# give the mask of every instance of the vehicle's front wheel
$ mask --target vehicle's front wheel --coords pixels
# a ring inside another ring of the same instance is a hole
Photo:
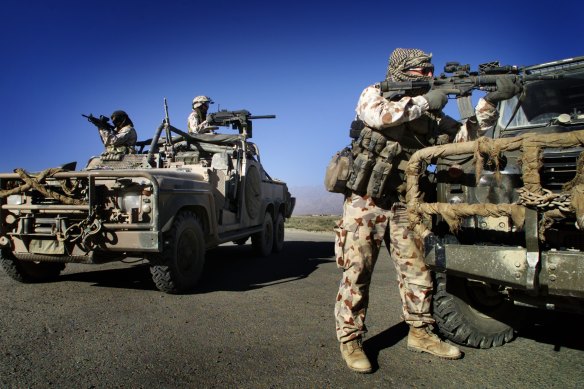
[[[498,293],[485,284],[472,282],[463,278],[447,276],[443,273],[437,273],[435,279],[435,293],[433,303],[433,313],[439,332],[447,338],[459,344],[479,348],[489,348],[495,346],[500,346],[512,340],[515,335],[515,330],[519,325],[519,318],[518,311]]]
[[[0,264],[7,274],[13,279],[19,282],[26,283],[34,283],[51,281],[57,278],[61,272],[65,267],[65,263],[45,262],[35,262],[18,260],[11,252],[3,248],[0,252]]]
[[[183,293],[192,291],[195,287],[199,280],[203,270],[205,259],[205,244],[203,230],[199,221],[193,213],[189,212],[182,212],[176,218],[170,231],[165,238],[165,245],[161,258],[154,260],[150,267],[153,280],[159,290],[168,293]]]
[[[258,255],[263,256],[268,256],[272,252],[274,241],[274,229],[273,220],[270,213],[266,212],[263,222],[262,230],[252,235],[252,246]]]

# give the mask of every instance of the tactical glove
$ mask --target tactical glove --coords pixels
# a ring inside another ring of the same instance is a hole
[[[441,110],[447,103],[448,99],[445,93],[441,91],[437,90],[431,90],[423,96],[427,101],[429,106],[428,110],[432,111],[433,110]]]
[[[522,91],[522,86],[518,83],[511,79],[506,77],[502,77],[496,80],[496,90],[492,92],[487,93],[484,98],[488,102],[496,106],[498,102],[509,99]]]

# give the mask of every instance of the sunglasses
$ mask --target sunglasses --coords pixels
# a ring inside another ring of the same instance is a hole
[[[410,68],[406,70],[408,71],[418,73],[424,75],[434,74],[434,67],[432,66],[428,66],[426,67],[420,67]]]

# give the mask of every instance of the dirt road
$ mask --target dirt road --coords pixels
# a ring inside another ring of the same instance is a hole
[[[348,370],[342,362],[334,334],[333,305],[340,274],[333,260],[332,235],[287,230],[287,241],[283,254],[266,258],[254,258],[248,246],[224,246],[209,252],[203,283],[197,293],[188,295],[169,295],[156,291],[145,264],[69,265],[58,282],[34,285],[17,284],[0,271],[0,387],[153,388],[218,387],[258,388],[447,387],[516,388],[537,387],[577,388],[584,382],[584,356],[583,317],[555,314],[541,315],[510,344],[489,350],[463,349],[465,356],[461,361],[447,361],[407,351],[405,344],[407,328],[400,319],[399,298],[393,270],[385,250],[379,260],[372,285],[368,320],[369,332],[365,346],[375,365],[374,374],[360,376]]]

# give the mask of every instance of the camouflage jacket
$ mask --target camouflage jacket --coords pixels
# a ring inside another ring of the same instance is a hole
[[[407,122],[411,122],[421,117],[428,109],[428,104],[425,98],[421,96],[405,96],[397,101],[389,101],[381,95],[379,85],[375,84],[364,89],[360,96],[356,109],[357,117],[363,121],[368,127],[380,130],[384,128],[386,133],[391,133],[391,127],[396,127]],[[475,109],[476,116],[468,119],[465,123],[460,123],[444,114],[440,113],[437,118],[443,133],[455,133],[454,142],[460,142],[475,139],[483,134],[496,123],[498,116],[496,108],[481,98]]]
[[[200,112],[194,109],[189,116],[187,120],[188,133],[194,134],[215,133],[207,128],[210,126],[208,125],[207,121],[202,118]]]
[[[117,147],[121,146],[132,147],[136,144],[137,138],[137,134],[135,130],[132,125],[128,125],[123,127],[118,131],[111,131],[101,128],[99,130],[100,136],[106,148],[111,147]]]

